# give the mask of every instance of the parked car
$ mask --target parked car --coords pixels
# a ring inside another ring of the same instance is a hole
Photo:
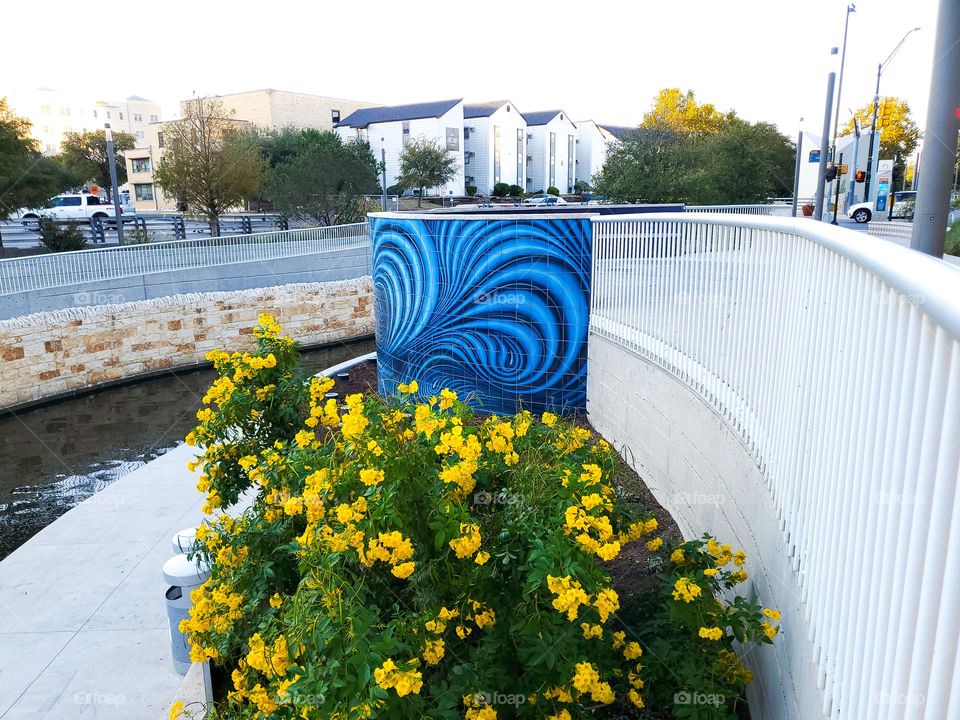
[[[901,191],[893,193],[891,200],[891,207],[890,214],[891,218],[912,220],[917,191]],[[858,223],[865,223],[871,221],[874,211],[874,202],[862,202],[850,206],[847,210],[847,216]]]
[[[92,218],[99,218],[103,220],[115,219],[115,211],[113,205],[99,195],[85,194],[61,194],[51,199],[44,208],[23,210],[18,214],[25,224],[35,224],[42,216],[60,220],[88,220]],[[121,207],[121,215],[124,213]]]
[[[524,200],[522,204],[528,206],[546,206],[567,204],[567,201],[560,197],[548,194],[531,197]]]

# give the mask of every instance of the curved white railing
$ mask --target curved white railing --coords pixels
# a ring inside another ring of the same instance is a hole
[[[790,217],[792,214],[792,206],[784,204],[754,204],[752,205],[725,205],[703,206],[685,206],[685,212],[700,213],[744,214],[746,215],[775,216]]]
[[[782,575],[793,577],[799,592],[823,694],[822,716],[850,720],[909,717],[936,720],[960,716],[960,496],[960,283],[956,271],[935,259],[859,233],[802,220],[704,215],[658,215],[593,218],[593,280],[591,330],[662,368],[701,396],[738,433],[763,475],[783,532]],[[801,708],[801,719],[821,716],[814,708]]]
[[[163,242],[50,254],[0,260],[0,296],[73,284],[218,265],[284,258],[317,253],[369,247],[369,230],[366,222],[346,225],[309,228],[212,238]]]

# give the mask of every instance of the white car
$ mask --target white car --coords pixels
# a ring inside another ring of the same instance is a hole
[[[567,201],[560,197],[547,194],[549,195],[543,195],[531,197],[524,200],[522,204],[528,206],[547,206],[567,204]]]
[[[890,199],[892,218],[912,220],[913,216],[913,207],[917,195],[916,191],[899,191],[894,193]],[[848,217],[861,224],[871,221],[874,211],[874,202],[862,202],[850,206],[846,212]]]
[[[92,218],[98,218],[105,220],[115,218],[114,206],[99,195],[85,194],[61,194],[51,199],[45,208],[24,210],[19,213],[19,218],[28,223],[34,223],[43,217],[48,217],[61,220],[88,220]]]

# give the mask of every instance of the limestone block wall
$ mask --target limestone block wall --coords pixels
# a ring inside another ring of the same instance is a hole
[[[306,346],[371,335],[374,329],[371,277],[320,283],[291,284],[229,292],[190,293],[134,302],[42,312],[0,321],[0,408],[7,408],[157,371],[205,362],[205,354],[212,349],[242,350],[251,348],[255,341],[253,333],[260,312],[272,313],[283,324],[284,332]]]

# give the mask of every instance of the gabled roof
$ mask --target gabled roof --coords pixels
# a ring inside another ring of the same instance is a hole
[[[610,133],[619,140],[625,140],[636,136],[641,132],[639,127],[608,125],[600,125],[598,126]]]
[[[515,105],[508,100],[499,100],[480,103],[472,103],[464,105],[464,118],[489,117],[505,105],[510,104],[516,109]]]
[[[135,95],[133,95],[126,98],[129,101],[133,101],[152,102],[149,100],[141,96]]]
[[[523,114],[528,126],[535,126],[546,125],[558,115],[563,113],[567,121],[573,122],[570,118],[569,114],[560,109],[553,110],[532,112]]]
[[[337,126],[364,128],[371,124],[425,118],[440,117],[458,104],[462,99],[447,100],[394,106],[384,106],[360,109],[355,111],[339,122]]]

